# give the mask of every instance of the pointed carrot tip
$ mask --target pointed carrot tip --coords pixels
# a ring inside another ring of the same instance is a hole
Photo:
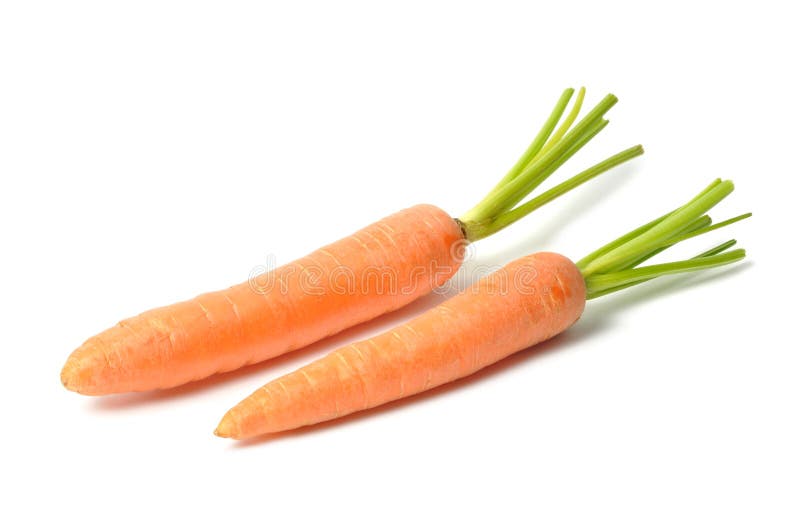
[[[67,390],[84,395],[101,395],[105,392],[96,386],[92,377],[91,368],[87,368],[81,361],[71,356],[67,361],[61,371],[60,375],[61,383]]]
[[[77,386],[74,379],[75,373],[70,365],[66,364],[63,368],[60,374],[61,381],[63,386],[68,390],[73,391],[78,391]]]
[[[236,439],[233,428],[232,424],[226,415],[220,422],[218,426],[214,431],[214,435],[223,438],[231,438]]]

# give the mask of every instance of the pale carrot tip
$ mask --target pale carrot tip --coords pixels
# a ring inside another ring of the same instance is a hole
[[[102,389],[98,390],[89,379],[87,381],[86,371],[77,364],[67,362],[61,372],[60,377],[62,385],[68,390],[74,392],[84,395],[88,395],[92,396],[99,395],[104,395]]]
[[[71,371],[70,365],[65,365],[61,372],[60,376],[62,384],[67,389],[71,391],[78,391],[78,390],[73,378],[74,376],[74,371]]]
[[[215,435],[222,438],[236,438],[230,422],[225,416],[222,420],[217,427],[214,432]]]

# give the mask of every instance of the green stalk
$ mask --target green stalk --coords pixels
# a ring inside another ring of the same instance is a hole
[[[681,261],[642,267],[620,272],[593,275],[586,278],[587,295],[605,291],[621,285],[650,280],[659,276],[696,271],[725,265],[745,259],[745,250],[738,249],[729,252]]]
[[[671,238],[675,236],[696,219],[722,200],[733,191],[733,183],[729,181],[723,181],[717,180],[702,193],[687,204],[671,214],[663,220],[643,233],[587,263],[582,269],[585,276],[610,272],[616,267],[662,246]]]
[[[601,256],[620,246],[644,233],[668,217],[674,210],[635,229],[598,249],[588,255],[575,263],[582,272],[588,264]]]
[[[540,185],[572,156],[608,125],[608,120],[599,120],[591,125],[589,129],[571,145],[546,167],[538,169],[535,177],[521,181],[518,183],[514,181],[502,189],[498,195],[504,205],[503,210],[512,208]],[[500,211],[496,216],[502,215],[504,211]]]
[[[577,262],[576,265],[582,271],[586,270],[587,265],[594,261],[599,257],[603,256],[645,233],[668,217],[676,213],[681,209],[676,209],[653,220],[625,234],[620,237],[596,250]],[[718,179],[704,189],[701,193],[694,197],[692,201],[695,201],[709,191],[719,184],[722,180]]]
[[[535,161],[516,178],[493,193],[485,201],[486,219],[490,219],[512,208],[540,185],[573,155],[602,130],[608,124],[607,120],[600,119],[592,123],[580,136],[573,138],[571,144],[560,145]],[[477,215],[484,216],[483,212],[479,210]]]
[[[540,152],[556,126],[574,93],[574,89],[568,88],[562,94],[551,113],[532,142],[520,158],[495,187],[493,190],[498,189],[515,178]]]
[[[750,217],[753,213],[746,213],[741,215],[740,215],[709,226],[698,228],[689,232],[678,235],[665,243],[665,246],[670,246],[685,240],[732,224]]]
[[[524,189],[528,193],[533,189],[528,187],[530,182],[540,183],[539,176],[543,173],[575,144],[583,139],[585,135],[598,127],[598,122],[602,120],[602,116],[618,101],[612,94],[608,95],[593,109],[570,131],[560,141],[517,176],[497,190],[491,193],[475,207],[460,219],[464,222],[480,222],[491,219],[505,211],[514,207],[525,195],[519,196],[520,191]]]
[[[727,226],[749,217],[750,213],[741,215],[713,224],[706,211],[724,199],[733,189],[733,182],[717,179],[685,205],[628,233],[595,251],[576,263],[584,277],[588,299],[599,297],[663,276],[717,267],[741,260],[746,256],[743,248],[725,252],[737,242],[731,240],[687,260],[637,267],[647,260],[680,242]]]
[[[601,119],[596,122],[563,153],[544,170],[537,178],[532,180],[527,186],[519,188],[517,195],[520,201],[525,198],[528,194],[534,190],[559,168],[564,164],[576,153],[587,144],[609,124],[609,120]]]
[[[639,256],[624,264],[618,266],[613,269],[613,271],[620,271],[632,268],[642,263],[659,254],[674,245],[668,243],[663,245],[663,246]],[[708,215],[704,215],[693,222],[682,231],[679,236],[686,235],[703,229],[710,225],[712,220]]]
[[[734,238],[726,242],[708,250],[692,258],[699,258],[711,256],[716,255],[734,246],[737,242]]]
[[[485,225],[465,225],[467,239],[472,242],[479,240],[497,232],[514,223],[530,213],[599,175],[623,163],[644,153],[642,146],[638,145],[619,153],[574,176],[561,184],[557,185],[513,210],[503,213]]]
[[[579,115],[584,101],[585,89],[581,86],[568,114],[564,118],[564,113],[575,92],[572,88],[564,91],[537,135],[516,163],[480,202],[457,220],[460,224],[468,241],[476,241],[499,231],[546,204],[611,168],[641,154],[644,150],[639,146],[623,151],[575,176],[526,202],[529,195],[608,125],[603,115],[618,102],[613,94],[607,95],[581,119],[573,126]]]
[[[587,292],[586,300],[593,299],[631,287],[648,281],[655,278],[650,278],[648,279],[642,279],[624,284],[621,284],[604,290],[594,291],[590,293]],[[736,240],[730,240],[694,257],[692,259],[714,256],[732,247],[736,244]]]
[[[559,141],[560,141],[572,125],[577,117],[582,106],[585,94],[585,88],[581,86],[572,109],[565,120],[543,147],[541,151],[547,151]]]

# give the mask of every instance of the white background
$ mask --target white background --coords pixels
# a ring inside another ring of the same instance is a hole
[[[798,530],[800,369],[796,340],[798,37],[790,2],[695,2],[399,3],[392,8],[376,3],[157,2],[4,2],[0,8],[0,223],[2,234],[2,488],[4,529],[121,530],[543,529],[547,530]],[[523,150],[565,86],[587,85],[590,105],[612,90],[621,101],[608,115],[613,123],[552,182],[640,141],[647,155],[554,203],[496,237],[478,244],[468,268],[500,263],[542,248],[577,258],[637,224],[680,204],[718,176],[736,180],[737,192],[711,213],[719,219],[752,209],[754,218],[679,248],[683,257],[735,236],[750,254],[747,263],[721,271],[651,284],[590,303],[582,320],[566,334],[453,386],[364,415],[249,445],[216,438],[211,433],[222,413],[261,384],[351,340],[371,335],[436,303],[435,297],[286,357],[174,391],[103,398],[85,398],[63,390],[58,371],[71,350],[89,336],[131,314],[241,281],[271,253],[284,263],[411,203],[430,202],[457,216],[475,203]]]

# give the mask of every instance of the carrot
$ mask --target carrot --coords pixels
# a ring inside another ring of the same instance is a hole
[[[681,241],[724,226],[748,216],[744,215],[713,225],[704,213],[733,190],[732,182],[717,180],[701,194],[681,208],[637,229],[575,263],[562,255],[546,252],[533,254],[513,262],[478,281],[473,287],[404,324],[372,338],[345,346],[306,366],[266,384],[226,413],[215,432],[218,436],[239,439],[288,430],[329,420],[416,394],[474,373],[518,351],[554,336],[567,329],[581,317],[587,300],[664,275],[699,270],[728,264],[744,258],[744,250],[724,252],[736,242],[729,241],[689,260],[639,267],[640,263]]]
[[[155,309],[125,320],[83,344],[67,361],[61,376],[66,387],[87,394],[99,394],[169,387],[230,370],[304,346],[312,339],[323,338],[350,326],[405,305],[443,283],[460,264],[463,235],[457,223],[441,209],[428,205],[419,205],[394,214],[361,230],[349,237],[322,248],[277,270],[224,290],[204,294],[188,301]],[[438,266],[439,275],[420,275],[414,267],[429,260]],[[397,287],[380,286],[382,279],[378,274],[390,264]],[[330,279],[334,286],[325,296],[315,294],[315,279]],[[349,276],[350,271],[359,272],[375,271],[376,275]]]
[[[522,200],[609,123],[602,117],[618,100],[610,94],[572,128],[584,97],[582,88],[571,111],[557,130],[556,127],[575,91],[566,90],[536,138],[513,168],[477,206],[457,220],[436,206],[420,205],[395,213],[339,241],[323,247],[302,258],[243,283],[126,319],[86,341],[70,355],[60,375],[65,388],[81,393],[95,395],[168,388],[278,356],[405,305],[446,282],[460,266],[464,245],[494,234],[547,203],[609,169],[643,153],[641,146],[632,147],[578,174],[527,202]]]

